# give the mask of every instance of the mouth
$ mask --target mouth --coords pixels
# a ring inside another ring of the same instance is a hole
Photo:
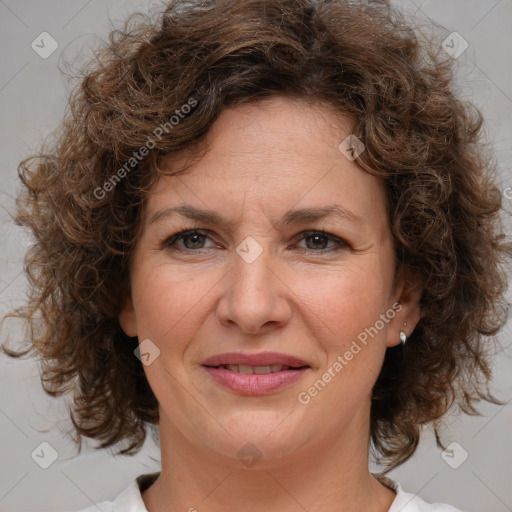
[[[231,353],[221,354],[209,358],[203,362],[202,366],[217,384],[239,395],[262,395],[276,392],[297,382],[307,372],[312,369],[305,361],[294,356],[283,354],[266,352],[257,354]]]
[[[257,374],[259,375],[294,370],[309,368],[307,365],[296,367],[278,364],[265,365],[261,365],[255,366],[239,364],[240,365],[232,364],[225,364],[216,366],[203,365],[209,368],[225,369],[234,372],[241,374]]]

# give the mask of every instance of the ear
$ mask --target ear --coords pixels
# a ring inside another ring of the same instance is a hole
[[[118,317],[120,325],[125,334],[130,337],[134,337],[137,336],[137,327],[135,311],[133,305],[132,296],[128,294],[123,304],[120,312]]]
[[[403,271],[398,279],[396,290],[393,297],[392,308],[395,312],[395,316],[389,323],[386,339],[386,346],[389,347],[395,346],[401,343],[400,336],[400,331],[404,332],[407,338],[409,338],[421,318],[420,299],[421,301],[421,289],[415,284],[415,280],[411,272]]]

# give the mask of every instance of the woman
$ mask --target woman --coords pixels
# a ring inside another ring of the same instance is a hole
[[[454,404],[471,413],[480,399],[499,403],[488,391],[490,373],[489,348],[505,322],[507,245],[499,221],[501,200],[490,161],[478,144],[481,118],[451,93],[450,56],[433,55],[400,15],[381,3],[316,2],[308,0],[216,0],[206,3],[171,2],[159,18],[128,22],[123,31],[114,31],[72,97],[71,111],[54,146],[19,166],[25,192],[19,199],[18,221],[30,227],[36,240],[25,261],[32,287],[28,307],[17,312],[33,325],[33,341],[24,353],[37,352],[45,363],[42,378],[47,393],[73,392],[72,420],[78,435],[99,440],[101,448],[118,445],[122,454],[135,454],[143,444],[148,424],[158,424],[162,456],[162,472],[140,476],[112,502],[97,504],[104,510],[188,510],[429,512],[457,510],[445,504],[428,504],[383,475],[412,457],[424,425],[432,424],[437,435],[441,419]],[[373,475],[368,468],[369,449],[387,471]]]

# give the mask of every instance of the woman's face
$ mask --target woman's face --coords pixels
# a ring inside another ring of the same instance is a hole
[[[276,96],[269,100],[224,110],[208,136],[209,150],[183,175],[161,178],[150,193],[131,272],[131,300],[127,300],[119,319],[127,335],[138,336],[146,375],[159,403],[161,437],[169,434],[211,454],[236,458],[247,454],[270,459],[305,450],[327,449],[340,439],[367,441],[371,391],[380,370],[387,347],[398,344],[400,328],[409,335],[418,319],[417,299],[399,283],[393,295],[394,249],[388,224],[384,182],[360,169],[339,146],[353,128],[347,117],[297,101]],[[186,151],[166,163],[171,170],[189,161]],[[193,232],[173,240],[174,235],[187,229]]]

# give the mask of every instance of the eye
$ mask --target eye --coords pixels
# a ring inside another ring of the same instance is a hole
[[[178,233],[170,237],[170,238],[163,242],[162,246],[165,248],[171,247],[176,250],[190,250],[205,249],[204,244],[205,240],[209,238],[207,232],[200,230],[187,230]],[[177,246],[177,242],[182,242],[182,247]]]
[[[182,231],[171,236],[162,243],[162,248],[170,249],[178,251],[194,251],[211,248],[216,246],[205,246],[205,242],[210,238],[207,231],[195,229]],[[340,250],[348,246],[345,242],[332,234],[321,231],[305,231],[300,233],[301,237],[300,242],[305,241],[306,247],[295,246],[300,250],[320,253]],[[330,247],[329,244],[335,245]]]
[[[304,237],[300,240],[306,242],[306,250],[317,252],[326,252],[334,250],[338,250],[342,248],[346,245],[342,240],[335,236],[331,234],[327,233],[323,231],[306,231],[300,234]],[[327,247],[330,242],[336,245],[333,247]]]

